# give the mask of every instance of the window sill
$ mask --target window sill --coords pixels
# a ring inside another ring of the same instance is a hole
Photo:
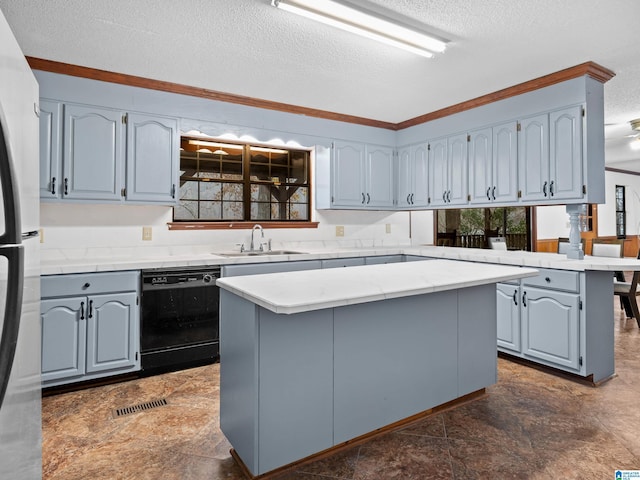
[[[259,224],[266,229],[309,228],[317,228],[320,222],[299,222],[257,221],[253,222],[241,221],[230,221],[228,222],[171,222],[167,224],[170,230],[217,230],[240,229],[252,229],[254,225]]]

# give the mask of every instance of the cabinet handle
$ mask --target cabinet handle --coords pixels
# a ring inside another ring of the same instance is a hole
[[[547,196],[547,183],[549,182],[545,181],[543,185],[543,193],[546,198]]]
[[[411,203],[413,206],[414,202],[414,195],[412,192],[411,197]]]
[[[365,195],[366,194],[362,193],[362,202],[360,203],[365,204]]]
[[[550,196],[554,196],[554,183],[553,179],[550,183],[550,189],[549,187],[550,192]]]
[[[89,303],[88,313],[87,318],[92,318],[93,300],[90,300]]]
[[[523,294],[522,302],[524,307],[527,307],[526,298],[526,290]]]
[[[448,192],[444,191],[442,197],[444,203],[446,203],[446,193]]]
[[[491,201],[490,194],[491,187],[488,187],[487,190],[486,194],[487,198],[490,202],[490,199]]]
[[[514,290],[513,299],[513,301],[516,306],[518,305],[517,298],[517,290]]]
[[[84,320],[85,318],[85,314],[84,307],[85,303],[83,302],[81,302],[80,311],[80,320]]]
[[[496,186],[493,186],[492,191],[492,196],[493,200],[496,200],[495,192],[496,190]]]
[[[68,195],[68,179],[66,176],[64,179],[64,195]]]
[[[175,199],[176,190],[176,186],[174,183],[172,186],[172,198]]]
[[[51,194],[54,195],[56,194],[55,187],[56,181],[56,177],[52,177],[51,184]]]
[[[450,203],[451,201],[451,192],[449,189],[447,192],[447,202]]]
[[[367,195],[367,202],[365,203],[369,204],[370,202],[370,196],[368,192]]]
[[[410,201],[410,196],[412,195],[408,194],[407,196],[407,200],[406,200],[408,204],[412,203]]]

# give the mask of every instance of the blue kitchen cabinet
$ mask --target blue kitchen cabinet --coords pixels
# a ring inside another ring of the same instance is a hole
[[[322,267],[323,269],[330,268],[338,268],[356,266],[360,266],[365,265],[365,257],[352,257],[348,258],[339,258],[325,259],[321,261]]]
[[[469,133],[468,169],[469,173],[469,201],[473,204],[486,204],[494,202],[517,202],[517,122],[510,122],[497,126],[476,130]]]
[[[499,283],[496,285],[497,305],[497,344],[499,348],[506,349],[517,353],[521,353],[520,312],[520,308],[521,296],[519,283]]]
[[[42,341],[42,381],[44,387],[54,386],[133,372],[140,369],[139,348],[139,272],[109,272],[105,273],[62,275],[41,277],[42,299],[41,305]]]
[[[336,141],[332,145],[331,168],[331,206],[336,208],[340,207],[351,208],[392,208],[394,204],[394,174],[393,149],[389,147],[348,142]]]
[[[41,301],[42,345],[42,383],[46,384],[61,379],[79,377],[85,374],[86,322],[86,308],[87,302],[86,297],[68,297],[59,299],[45,300]]]
[[[43,99],[40,104],[40,195],[42,200],[58,200],[108,202],[127,202],[143,204],[175,204],[179,163],[179,134],[178,123],[175,118],[126,112],[95,106],[69,104]]]
[[[127,117],[126,200],[143,202],[176,203],[176,191],[178,178],[179,156],[179,140],[177,119],[171,118],[131,113]]]
[[[518,156],[519,186],[523,201],[541,201],[548,202],[580,199],[584,197],[582,137],[582,106],[578,105],[520,120],[520,132],[518,142]]]
[[[468,168],[467,163],[467,134],[458,134],[429,141],[429,190],[431,206],[444,206],[465,205],[467,201],[468,190],[467,181]]]
[[[62,198],[75,199],[111,201],[119,201],[122,195],[124,159],[124,146],[125,142],[123,124],[124,112],[104,108],[66,104],[64,108],[64,148]]]
[[[307,261],[266,262],[262,263],[227,265],[222,265],[222,277],[240,276],[273,273],[299,271],[304,270],[321,269],[322,265],[320,260],[309,260]]]
[[[40,99],[39,106],[39,128],[40,170],[39,174],[40,194],[41,198],[59,198],[61,194],[60,186],[62,182],[62,115],[63,107],[61,102]]]
[[[419,144],[400,149],[398,153],[397,166],[397,191],[396,205],[400,208],[408,209],[413,208],[424,207],[429,204],[428,163],[428,152],[426,144]]]

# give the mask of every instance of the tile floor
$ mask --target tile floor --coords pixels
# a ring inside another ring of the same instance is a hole
[[[634,320],[626,319],[618,308],[615,315],[617,377],[597,388],[499,358],[499,382],[488,389],[488,395],[449,411],[434,415],[400,431],[389,434],[281,476],[279,480],[494,479],[613,479],[615,469],[640,469],[640,331]],[[219,430],[218,383],[219,364],[43,398],[43,478],[48,480],[103,479],[175,479],[240,480],[243,476],[229,454],[230,446]],[[114,409],[166,397],[168,405],[114,419]]]

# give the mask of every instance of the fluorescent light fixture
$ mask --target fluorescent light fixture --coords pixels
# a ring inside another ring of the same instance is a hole
[[[365,37],[430,58],[436,53],[443,53],[446,47],[446,43],[423,33],[417,31],[331,0],[272,0],[272,5],[279,8]]]
[[[289,152],[286,150],[278,149],[263,147],[250,147],[251,152],[261,152],[270,153],[285,154]]]

